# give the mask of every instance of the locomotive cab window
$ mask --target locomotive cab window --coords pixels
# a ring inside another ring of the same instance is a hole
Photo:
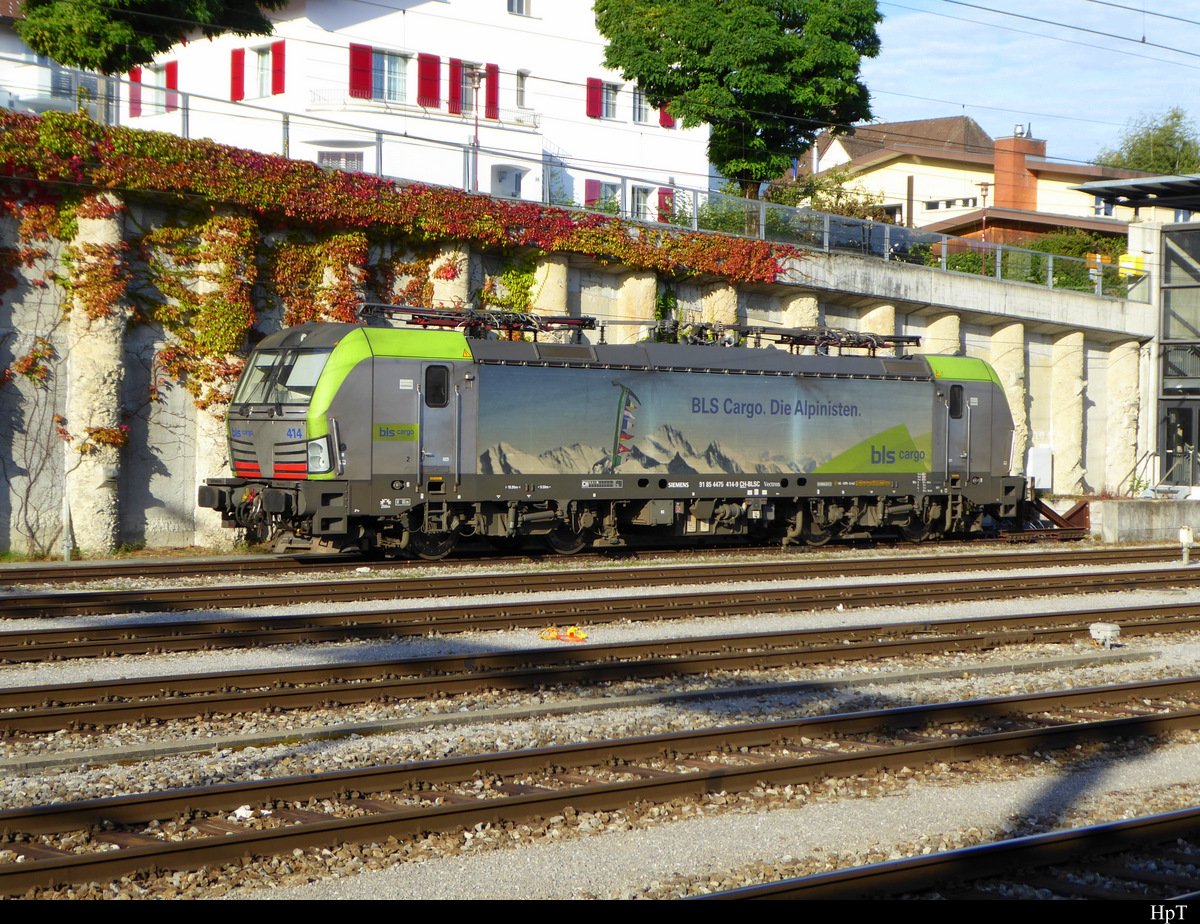
[[[951,386],[948,404],[949,414],[952,419],[961,419],[963,415],[964,399],[964,391],[963,386],[958,385]]]
[[[424,394],[426,406],[430,408],[445,408],[449,403],[450,368],[443,366],[431,366],[426,369]]]
[[[256,351],[240,380],[233,400],[233,404],[266,404],[307,405],[332,349],[293,349],[273,351]]]

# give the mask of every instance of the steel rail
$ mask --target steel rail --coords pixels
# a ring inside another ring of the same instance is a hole
[[[903,573],[948,573],[971,570],[1002,570],[1033,567],[1079,566],[1081,556],[1062,553],[1019,553],[997,555],[971,554],[814,562],[802,559],[716,564],[594,569],[577,571],[465,574],[456,573],[422,577],[394,577],[262,584],[66,592],[22,593],[0,598],[0,618],[10,619],[200,609],[216,607],[282,605],[312,602],[346,602],[420,596],[452,596],[536,591],[547,592],[672,584],[706,584],[760,580],[792,580]],[[1173,550],[1161,547],[1156,549],[1105,551],[1082,556],[1088,565],[1172,560]]]
[[[486,654],[427,657],[99,681],[0,689],[0,731],[38,733],[218,714],[243,713],[268,707],[279,710],[400,699],[415,699],[492,690],[527,691],[559,684],[586,684],[704,674],[720,671],[792,667],[955,651],[986,650],[1006,645],[1060,642],[1078,638],[1095,617],[1120,624],[1125,637],[1187,631],[1200,627],[1200,604],[1176,608],[1190,615],[1132,621],[1158,612],[1158,607],[1076,612],[1024,617],[986,618],[717,636],[575,647],[566,650],[528,649]]]
[[[525,553],[514,556],[497,556],[493,549],[485,556],[460,558],[439,562],[371,559],[354,554],[172,558],[168,559],[124,559],[68,563],[0,564],[0,586],[70,583],[131,578],[198,576],[204,575],[245,576],[295,571],[307,574],[357,572],[360,568],[383,569],[457,570],[465,564],[536,560],[565,569],[578,569],[581,561],[604,560],[605,555],[573,556],[569,559],[550,553]],[[940,558],[944,560],[1019,557],[1031,564],[1055,556],[1080,562],[1123,563],[1162,561],[1179,554],[1171,546],[1135,546],[1118,548],[1054,550],[1031,552],[992,552],[975,551],[938,556],[916,553],[901,553],[890,559],[873,559],[898,572],[909,568],[908,562],[920,562]],[[685,558],[696,554],[730,556],[778,552],[778,548],[760,549],[743,547],[676,550],[651,546],[629,550],[632,555]],[[827,559],[807,563],[818,572],[831,564]],[[810,557],[812,553],[798,549],[790,558]]]
[[[639,801],[658,802],[722,791],[742,791],[760,785],[786,785],[925,763],[1017,754],[1200,726],[1200,709],[1190,707],[1146,715],[1145,698],[1176,700],[1200,695],[1200,676],[1163,681],[882,710],[494,754],[292,778],[47,806],[0,812],[0,830],[31,836],[111,824],[140,824],[185,813],[227,811],[241,805],[317,798],[355,800],[359,794],[401,789],[431,801],[443,795],[438,786],[525,773],[551,774],[564,781],[564,768],[608,767],[640,779],[603,783],[587,776],[564,782],[565,789],[519,786],[513,796],[494,788],[473,799],[454,798],[447,804],[381,809],[376,799],[370,816],[304,822],[263,831],[232,833],[93,854],[36,859],[0,866],[0,893],[14,895],[39,886],[113,878],[149,868],[183,869],[245,857],[352,842],[360,843],[550,815],[569,807],[582,811],[612,811]],[[1139,715],[1096,721],[1068,721],[1048,728],[1039,714],[1034,728],[966,735],[897,746],[871,744],[856,753],[829,753],[791,740],[924,729],[934,725],[983,719],[990,722],[1015,715],[1132,702]],[[696,761],[690,769],[673,772],[643,769],[630,762],[706,754],[719,751],[718,762]],[[777,748],[782,744],[817,756],[735,764],[743,748]],[[3,846],[21,852],[20,840]]]
[[[1035,574],[977,580],[950,579],[905,583],[887,583],[650,595],[518,603],[506,602],[299,616],[250,616],[160,623],[127,623],[0,633],[0,664],[148,652],[248,647],[257,645],[381,638],[496,629],[540,628],[554,623],[631,621],[730,616],[764,612],[793,612],[834,607],[901,605],[1056,594],[1187,586],[1197,583],[1200,573],[1176,567],[1143,571],[1055,575]]]
[[[1034,869],[1157,845],[1200,834],[1200,807],[1166,813],[958,849],[697,896],[692,900],[823,899],[852,899],[873,898],[936,889],[951,883],[1001,876],[1018,870]],[[1200,884],[1200,877],[1192,876],[1193,883]]]

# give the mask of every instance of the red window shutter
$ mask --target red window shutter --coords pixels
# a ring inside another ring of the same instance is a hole
[[[272,76],[271,91],[273,95],[283,94],[285,90],[285,41],[279,41],[271,44],[271,58]]]
[[[129,75],[130,84],[129,89],[129,116],[132,118],[140,117],[142,113],[142,90],[141,86],[142,70],[139,66],[130,70]]]
[[[589,207],[595,205],[600,198],[601,192],[601,181],[597,179],[585,179],[585,187],[584,204]]]
[[[587,83],[586,106],[586,113],[587,117],[597,119],[601,118],[603,113],[603,95],[602,80],[594,78],[588,78]]]
[[[418,105],[428,108],[438,108],[440,104],[440,56],[419,53],[418,58]]]
[[[672,117],[665,106],[663,109],[659,110],[659,122],[661,127],[668,128],[675,128],[676,124],[676,120]]]
[[[487,64],[485,69],[486,79],[486,96],[485,117],[489,119],[499,119],[499,67],[495,64]]]
[[[658,220],[663,222],[667,221],[674,210],[674,190],[670,187],[660,187],[658,191]]]
[[[231,53],[230,96],[231,101],[242,101],[245,97],[245,49],[234,49]]]
[[[372,47],[358,44],[350,44],[349,49],[349,94],[351,98],[368,99],[372,97]]]
[[[165,99],[165,110],[169,112],[177,110],[179,106],[178,87],[178,62],[173,61],[165,63],[164,72],[166,90]]]
[[[452,114],[461,114],[462,110],[462,63],[460,59],[451,58],[448,62],[449,67],[448,78],[448,111]]]

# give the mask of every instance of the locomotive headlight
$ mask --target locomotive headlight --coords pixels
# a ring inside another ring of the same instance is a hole
[[[307,472],[312,473],[322,473],[327,472],[332,468],[331,455],[327,436],[307,442]]]

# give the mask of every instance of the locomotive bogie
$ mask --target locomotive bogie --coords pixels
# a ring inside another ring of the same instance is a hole
[[[255,352],[228,413],[233,478],[212,480],[200,490],[199,504],[221,511],[226,524],[357,548],[379,547],[437,558],[464,536],[505,544],[538,537],[560,552],[621,545],[630,533],[692,538],[749,536],[812,544],[888,531],[917,542],[934,535],[982,530],[988,522],[1015,516],[1024,496],[1024,480],[1008,475],[1013,424],[995,373],[983,361],[957,357],[801,356],[775,349],[728,349],[652,344],[624,347],[471,340],[456,332],[312,323],[267,337]]]

